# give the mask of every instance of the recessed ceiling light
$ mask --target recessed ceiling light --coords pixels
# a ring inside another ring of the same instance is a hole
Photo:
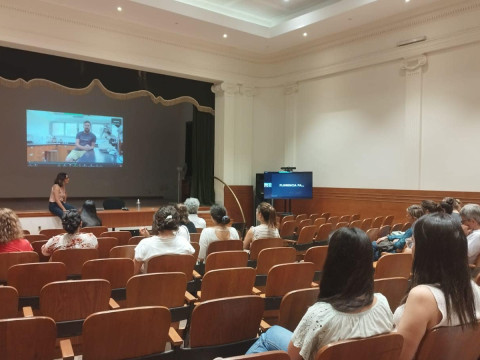
[[[122,7],[118,6],[117,9],[117,11],[121,12],[122,11]]]
[[[410,0],[405,0],[406,3],[410,2]]]
[[[282,0],[286,3],[288,3],[290,1],[288,0]]]
[[[308,35],[307,31],[306,33],[305,31],[303,34],[303,37],[307,37]]]
[[[224,33],[223,36],[223,38],[226,38],[224,39],[228,38],[228,34]]]

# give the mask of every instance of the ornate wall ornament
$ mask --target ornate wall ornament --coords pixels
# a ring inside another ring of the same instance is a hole
[[[94,79],[87,87],[78,89],[67,87],[52,81],[44,79],[34,79],[27,81],[23,79],[10,80],[0,77],[0,86],[11,88],[17,88],[21,87],[27,89],[35,87],[48,87],[67,94],[74,95],[84,95],[90,93],[97,86],[107,97],[118,100],[128,100],[141,97],[148,97],[155,104],[161,104],[165,106],[172,106],[186,102],[195,106],[198,111],[209,113],[214,115],[214,110],[210,107],[200,105],[196,99],[188,96],[183,96],[170,100],[166,100],[160,96],[157,97],[147,90],[140,90],[127,93],[118,93],[111,91],[104,86],[100,80]]]

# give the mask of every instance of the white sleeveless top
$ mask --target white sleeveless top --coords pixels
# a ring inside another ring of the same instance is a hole
[[[393,321],[392,314],[387,300],[381,293],[375,293],[376,303],[369,309],[359,313],[346,313],[335,310],[329,303],[321,302],[317,302],[309,308],[295,330],[291,339],[294,346],[300,348],[300,355],[306,360],[313,360],[318,350],[325,345],[337,341],[358,338],[362,338],[391,332],[393,329]]]
[[[442,315],[441,321],[436,325],[433,328],[444,326],[455,326],[460,324],[457,314],[452,314],[451,322],[447,322],[447,315],[445,297],[442,290],[432,285],[417,285],[427,287],[432,293],[436,301],[438,308]],[[477,319],[480,319],[480,287],[478,286],[473,281],[471,282],[474,298],[474,302],[476,311],[476,315]],[[404,303],[395,310],[394,316],[394,320],[396,327],[398,325],[402,316],[403,316],[405,305]]]
[[[269,226],[265,224],[261,224],[255,227],[252,227],[253,233],[253,240],[255,240],[267,238],[279,238],[280,236],[277,228],[275,227],[269,227]]]

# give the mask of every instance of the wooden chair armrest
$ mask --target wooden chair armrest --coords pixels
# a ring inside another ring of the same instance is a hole
[[[179,347],[183,344],[183,340],[173,327],[170,327],[169,330],[168,334],[170,343],[175,347]]]
[[[288,244],[286,245],[291,244],[295,244],[298,242],[294,240],[284,239],[284,243]]]
[[[267,321],[261,320],[260,327],[261,331],[264,332],[268,330],[271,326],[271,325],[266,322]]]
[[[23,310],[23,316],[26,317],[32,317],[34,316],[32,307],[28,306],[27,307],[23,307],[22,312]]]
[[[74,353],[70,339],[63,339],[65,340],[60,340],[60,348],[62,356],[62,359],[69,360],[73,360],[75,355],[74,354]]]
[[[109,306],[111,310],[112,308],[112,310],[120,308],[120,305],[112,298],[110,298],[109,301]]]
[[[196,296],[197,294],[197,299],[195,300],[200,301],[201,301],[201,292],[202,291],[198,290]]]
[[[185,298],[186,302],[190,304],[191,303],[198,300],[198,299],[187,291],[185,291]]]
[[[261,295],[260,293],[260,297],[265,298],[266,298],[266,297],[265,293],[262,293]]]
[[[375,270],[377,263],[377,261],[374,261],[373,263],[373,267]]]
[[[319,287],[319,284],[315,282],[312,282],[311,285],[312,288],[316,288]]]
[[[252,290],[252,294],[257,295],[259,295],[263,292],[255,287],[253,287]]]
[[[202,276],[195,270],[193,270],[193,278],[196,279],[201,279]]]

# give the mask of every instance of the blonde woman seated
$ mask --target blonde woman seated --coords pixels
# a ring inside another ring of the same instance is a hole
[[[260,224],[260,225],[254,227],[252,226],[248,231],[243,241],[244,249],[250,249],[252,242],[258,239],[271,238],[279,238],[280,236],[277,228],[276,217],[276,212],[273,206],[265,202],[261,202],[258,206],[256,210],[256,217]]]
[[[135,274],[147,271],[148,261],[151,257],[159,255],[176,254],[194,254],[195,251],[188,240],[184,235],[179,233],[179,215],[176,209],[172,206],[167,206],[161,208],[155,213],[152,226],[152,230],[155,235],[141,240],[139,244],[135,248],[134,267]],[[142,235],[147,233],[142,231]]]
[[[205,259],[208,247],[211,242],[222,240],[239,240],[239,236],[237,231],[235,228],[227,226],[230,222],[230,219],[227,215],[225,207],[218,205],[213,205],[210,210],[211,217],[215,226],[204,229],[201,233],[199,243],[200,247],[198,259],[201,260]]]
[[[460,325],[465,328],[478,326],[477,322],[480,317],[480,289],[471,279],[467,256],[467,241],[459,222],[449,215],[441,213],[433,213],[420,218],[414,225],[413,236],[414,241],[413,252],[412,280],[410,289],[404,302],[395,312],[394,317],[397,330],[404,338],[404,343],[400,360],[409,360],[413,359],[420,343],[427,330],[442,326],[451,326]]]
[[[23,230],[21,226],[20,221],[18,217],[12,209],[6,208],[0,208],[0,253],[10,252],[29,251],[34,251],[29,241],[23,238]]]
[[[62,225],[66,233],[52,237],[46,244],[44,244],[41,249],[44,256],[50,256],[55,251],[59,249],[90,248],[98,248],[98,242],[96,236],[91,233],[79,233],[82,224],[81,215],[76,209],[73,210],[68,210],[62,218]]]

